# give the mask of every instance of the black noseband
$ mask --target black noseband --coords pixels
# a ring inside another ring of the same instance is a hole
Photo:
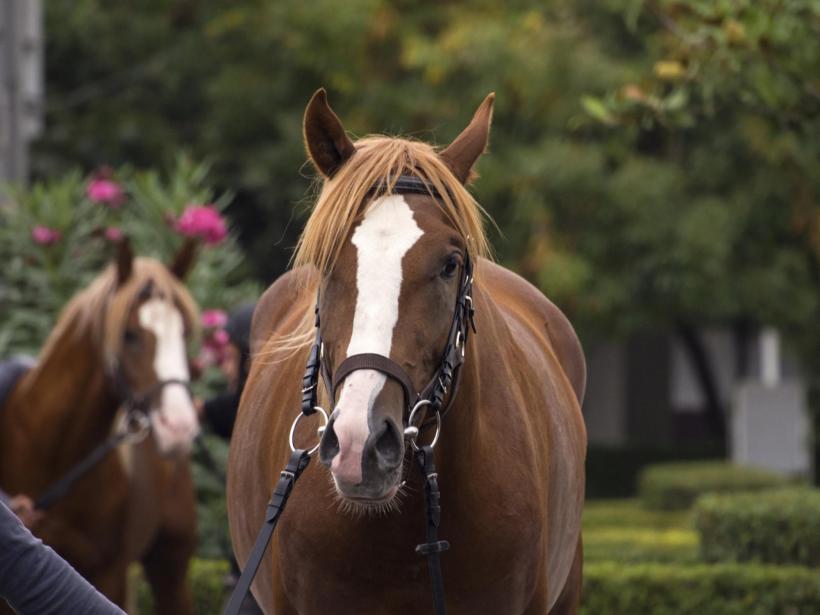
[[[393,379],[401,385],[404,391],[405,406],[409,406],[417,396],[412,382],[407,374],[397,363],[382,355],[373,353],[360,353],[346,358],[339,366],[334,375],[331,387],[331,396],[335,399],[339,386],[348,375],[358,370],[373,370],[378,371]]]

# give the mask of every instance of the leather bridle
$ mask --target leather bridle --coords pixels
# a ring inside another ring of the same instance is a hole
[[[190,382],[174,378],[158,381],[146,390],[136,393],[132,390],[119,366],[116,366],[110,376],[124,411],[119,425],[115,432],[95,447],[75,464],[57,480],[48,486],[38,497],[33,504],[37,510],[46,510],[67,495],[73,484],[106,458],[109,452],[124,442],[139,443],[151,433],[150,406],[152,399],[166,387],[172,385],[183,386],[191,396]]]
[[[473,265],[469,252],[465,251],[451,325],[438,367],[427,385],[419,391],[415,389],[412,380],[403,368],[390,357],[374,353],[361,353],[349,356],[343,360],[332,375],[323,361],[323,342],[321,332],[320,303],[318,296],[315,308],[315,339],[310,351],[303,378],[301,411],[306,417],[318,411],[318,382],[320,373],[333,405],[342,382],[352,373],[359,370],[376,370],[400,384],[404,394],[405,408],[404,417],[413,443],[421,425],[411,425],[418,410],[427,406],[428,416],[440,421],[453,405],[459,385],[461,369],[465,359],[466,344],[471,330],[475,333],[474,310],[472,297]],[[417,177],[401,175],[390,191],[395,194],[425,194],[441,200],[439,193],[431,186]]]

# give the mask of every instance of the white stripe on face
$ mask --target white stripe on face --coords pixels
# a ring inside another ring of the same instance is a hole
[[[139,309],[138,315],[141,326],[154,334],[156,341],[154,368],[157,378],[161,381],[173,379],[188,382],[190,379],[185,344],[183,319],[178,309],[168,302],[157,298],[145,302]],[[164,452],[189,449],[193,438],[197,435],[199,428],[196,412],[189,394],[184,387],[172,384],[162,389],[158,411],[153,413],[151,419],[160,449]]]
[[[363,353],[375,353],[389,357],[392,344],[393,331],[398,319],[400,293],[402,281],[402,259],[423,234],[413,217],[413,213],[402,195],[392,195],[378,198],[369,206],[362,221],[353,234],[352,243],[357,247],[357,296],[351,336],[346,356]],[[340,453],[332,460],[331,469],[333,475],[351,484],[361,483],[361,453],[369,432],[368,416],[375,400],[386,382],[386,375],[373,370],[356,370],[346,378],[337,404],[334,430],[338,439]]]

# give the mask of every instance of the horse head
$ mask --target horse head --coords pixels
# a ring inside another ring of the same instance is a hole
[[[417,395],[439,373],[443,354],[452,333],[457,300],[468,280],[468,261],[487,253],[480,208],[465,189],[473,166],[487,145],[494,95],[487,96],[468,126],[447,148],[439,151],[424,143],[384,137],[368,137],[353,143],[328,103],[323,89],[310,100],[304,119],[305,143],[312,162],[325,179],[323,189],[301,241],[296,260],[315,265],[321,273],[318,307],[326,386],[330,389],[333,410],[320,442],[320,459],[329,469],[338,495],[355,506],[384,507],[394,500],[401,486],[406,448],[405,433]],[[376,357],[380,363],[395,366],[371,369],[365,360],[350,366],[352,357]],[[403,182],[419,189],[401,191],[397,182]]]
[[[196,245],[192,240],[187,240],[169,267],[150,258],[134,257],[128,241],[124,239],[119,246],[116,264],[112,266],[112,282],[105,317],[103,343],[107,371],[117,393],[124,402],[128,415],[139,414],[143,421],[150,424],[159,450],[164,454],[176,454],[188,451],[199,430],[198,420],[189,389],[190,375],[187,354],[187,339],[197,328],[197,307],[182,282],[193,261]]]

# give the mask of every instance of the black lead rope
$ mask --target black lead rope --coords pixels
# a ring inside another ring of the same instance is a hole
[[[310,457],[308,451],[301,449],[296,449],[292,454],[286,467],[282,472],[267,507],[264,523],[257,537],[250,555],[232,593],[223,615],[237,615],[248,592],[252,581],[260,565],[271,539],[279,519],[286,505],[296,481],[310,462]]]
[[[446,611],[443,578],[439,555],[450,548],[449,542],[445,540],[438,540],[438,530],[441,515],[440,494],[437,479],[438,477],[434,463],[433,448],[428,445],[422,445],[416,452],[416,460],[424,477],[427,508],[426,521],[426,542],[416,546],[416,552],[427,557],[433,596],[434,608],[436,615],[445,615]]]
[[[73,485],[77,481],[106,457],[108,453],[116,447],[132,433],[128,431],[124,431],[113,435],[97,446],[85,457],[57,481],[49,486],[34,502],[35,509],[45,511],[65,496]]]

